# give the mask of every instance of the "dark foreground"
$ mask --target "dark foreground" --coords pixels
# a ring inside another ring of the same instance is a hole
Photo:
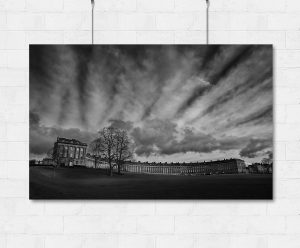
[[[108,176],[100,170],[81,168],[58,168],[54,169],[50,167],[30,167],[30,199],[272,199],[272,175],[249,174],[245,175],[222,175],[200,176],[178,176],[148,175],[132,174]]]

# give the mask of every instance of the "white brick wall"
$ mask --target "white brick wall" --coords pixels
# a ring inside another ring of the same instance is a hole
[[[28,85],[28,43],[90,43],[90,0],[0,0],[0,247],[6,248],[19,247],[41,248],[64,247],[102,247],[109,248],[142,247],[153,248],[176,247],[225,247],[236,248],[243,247],[274,248],[278,247],[295,248],[300,246],[300,84],[300,1],[294,0],[211,0],[210,11],[210,39],[211,43],[273,43],[275,50],[274,72],[275,150],[274,201],[49,201],[28,201]],[[205,0],[95,0],[95,43],[176,43],[205,43]]]

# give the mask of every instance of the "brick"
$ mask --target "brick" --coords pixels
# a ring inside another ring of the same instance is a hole
[[[63,34],[63,43],[68,44],[91,44],[91,31],[82,31],[78,30],[74,31],[70,30],[72,31],[64,31]]]
[[[295,216],[300,210],[300,199],[276,199],[271,202],[268,202],[267,205],[267,214],[273,216],[271,215],[288,216],[288,215]]]
[[[0,109],[0,119],[1,119],[6,122],[10,123],[17,122],[26,122],[24,121],[28,119],[28,113],[27,108],[23,105],[7,105]],[[1,159],[1,155],[0,157]]]
[[[300,161],[281,161],[280,164],[280,166],[278,166],[277,171],[278,171],[276,175],[280,178],[300,178]]]
[[[1,0],[0,3],[0,7],[1,11],[23,11],[25,9],[26,5],[26,0]]]
[[[300,31],[287,31],[286,34],[286,48],[291,49],[300,49],[300,43],[299,45],[300,37]]]
[[[224,216],[222,215],[229,216],[233,215],[231,216],[238,215],[236,216],[251,215],[249,216],[257,215],[255,216],[264,215],[266,212],[266,204],[263,202],[248,202],[246,203],[242,202],[238,203],[232,202],[225,202],[222,204],[216,204],[213,202],[198,202],[200,203],[196,203],[195,207],[191,214],[192,215],[200,215],[202,216],[209,215]]]
[[[7,51],[7,67],[10,68],[26,68],[26,70],[29,66],[29,50],[11,50]]]
[[[150,216],[155,214],[155,203],[153,202],[142,202],[138,201],[140,202],[126,202],[125,206],[124,207],[123,213],[127,215],[133,215],[138,216],[143,215],[141,216],[146,216],[150,215]],[[122,212],[121,210],[120,212]]]
[[[0,95],[1,98],[0,103],[4,105],[8,103],[11,104],[17,104],[15,105],[21,104],[25,104],[25,101],[27,104],[27,100],[26,98],[27,96],[25,87],[6,87],[1,90]]]
[[[53,0],[48,2],[44,2],[37,0],[27,0],[26,9],[29,11],[41,11],[54,12],[63,10],[63,0]]]
[[[27,123],[17,123],[15,124],[9,124],[6,129],[7,135],[6,140],[9,141],[29,141],[29,127]]]
[[[191,0],[176,0],[174,1],[175,11],[181,12],[184,11],[205,11],[206,7],[206,5],[205,1]]]
[[[230,238],[230,237],[234,235],[218,234],[197,234],[195,235],[196,239],[196,243],[195,247],[200,247],[204,246],[205,247],[216,248],[223,247],[227,248],[231,247]]]
[[[291,141],[286,144],[286,159],[289,160],[300,160],[300,153],[299,151],[300,147],[300,142],[298,141]]]
[[[217,216],[188,216],[190,217],[184,216],[175,216],[175,233],[182,234],[197,233],[201,234],[222,233],[246,233],[247,229],[247,219],[243,217],[239,217],[223,216],[220,218]],[[230,223],[230,225],[227,224]]]
[[[45,248],[60,247],[79,248],[84,247],[85,241],[84,237],[76,235],[67,235],[63,234],[63,235],[50,235],[45,238]]]
[[[19,85],[24,85],[25,83],[25,81],[26,73],[24,69],[0,68],[0,85],[3,86],[15,86],[16,84]],[[12,84],[13,83],[15,84]]]
[[[64,0],[63,3],[63,8],[64,10],[69,12],[82,11],[90,11],[91,9],[91,3],[90,1],[72,0]],[[95,2],[95,9],[97,9],[99,5],[99,1]]]
[[[276,132],[276,137],[277,141],[295,141],[300,139],[300,133],[297,132],[300,132],[300,126],[297,124],[291,124],[287,123],[289,124],[277,124],[276,127],[275,134]]]
[[[26,34],[26,40],[28,44],[62,44],[64,41],[64,32],[62,31],[27,31]]]
[[[118,239],[118,248],[126,248],[137,247],[154,248],[158,247],[156,243],[155,237],[150,235],[142,235],[138,234],[140,235],[120,235]]]
[[[9,160],[18,161],[27,160],[28,158],[28,154],[27,147],[28,143],[22,142],[8,142],[7,145],[7,150],[6,159]],[[19,152],[16,152],[17,151]]]
[[[7,25],[7,17],[6,13],[1,13],[0,18],[0,31],[2,29],[6,29]]]
[[[137,218],[137,231],[138,233],[147,234],[166,233],[173,233],[174,231],[174,217],[168,216],[142,216]]]
[[[300,216],[288,216],[286,219],[286,227],[287,233],[296,234],[300,234],[299,226],[300,224]]]
[[[4,179],[0,179],[0,197],[27,197],[28,195],[28,182],[23,180],[18,180]]]
[[[41,30],[45,28],[45,15],[41,14],[35,14],[28,12],[24,12],[26,13],[16,13],[8,14],[7,17],[7,29],[12,30]]]
[[[275,114],[274,119],[274,121],[277,125],[277,123],[285,123],[287,118],[286,115],[287,117],[287,107],[284,105],[274,105]]]
[[[298,13],[271,13],[273,14],[268,14],[268,30],[295,30],[293,31],[299,30],[299,25],[300,17]],[[271,5],[274,3],[272,2],[273,3],[269,5]]]
[[[275,198],[277,199],[278,196],[278,198],[291,199],[296,199],[300,198],[300,180],[298,179],[277,179],[276,182],[276,190],[274,191],[276,194]]]
[[[249,11],[258,12],[262,11],[263,12],[278,12],[285,10],[285,0],[271,1],[266,1],[254,0],[250,0],[252,1],[247,1],[247,10]]]
[[[206,43],[206,32],[204,31],[175,31],[175,44],[200,44],[198,43],[202,44]]]
[[[213,11],[247,11],[247,3],[246,5],[245,1],[235,0],[229,0],[227,1],[210,1],[210,10]]]
[[[6,247],[6,236],[2,235],[0,235],[0,246],[2,247]]]
[[[94,35],[95,43],[96,44],[135,44],[136,42],[136,32],[134,31],[123,31],[117,30],[119,31],[95,31]]]
[[[163,248],[168,247],[179,248],[184,247],[191,248],[196,247],[196,241],[197,243],[196,236],[197,235],[189,234],[187,235],[159,235],[156,240],[156,248]]]
[[[154,30],[156,27],[156,15],[152,14],[141,14],[137,12],[138,13],[130,14],[119,14],[118,17],[118,24],[117,29],[122,30]]]
[[[83,246],[81,247],[98,248],[118,248],[122,246],[123,245],[122,243],[118,244],[118,237],[121,235],[111,234],[95,234],[93,235],[89,235],[85,236],[85,242]],[[124,236],[129,237],[128,233]]]
[[[136,233],[136,221],[135,217],[131,217],[105,216],[65,216],[64,219],[64,232],[68,234],[94,234],[98,233],[102,234],[113,233]],[[77,224],[80,223],[80,225]]]
[[[174,10],[174,0],[163,0],[165,1],[155,0],[150,1],[144,0],[137,0],[137,10],[139,11],[148,12],[163,12],[170,11]]]
[[[225,30],[227,31],[219,30],[211,30],[209,33],[210,40],[210,44],[273,44],[275,48],[281,48],[281,49],[285,48],[285,31],[271,31],[259,30],[255,31],[251,30],[243,31],[245,30]]]
[[[300,50],[277,50],[276,52],[277,58],[275,62],[277,61],[277,62],[276,66],[281,67],[279,68],[294,67],[300,67]]]
[[[177,215],[175,216],[182,215],[190,215],[193,211],[195,207],[195,203],[194,201],[182,202],[178,201],[170,202],[166,202],[162,201],[164,202],[157,202],[156,205],[156,215]]]
[[[230,238],[230,247],[233,248],[237,248],[241,247],[248,248],[256,247],[263,248],[268,248],[268,241],[266,236],[264,235],[260,236],[250,235],[243,235],[239,236],[234,236]]]
[[[205,19],[201,17],[198,13],[182,14],[183,13],[178,14],[169,13],[165,14],[157,14],[156,19],[157,30],[205,30]]]
[[[299,247],[300,239],[300,234],[292,235],[288,234],[290,235],[269,235],[268,238],[268,243],[269,247],[276,248],[288,247],[289,248],[297,248]]]
[[[289,123],[295,123],[299,124],[300,122],[299,115],[300,117],[300,104],[296,105],[290,105],[286,106],[286,121]]]
[[[42,236],[34,235],[18,235],[12,234],[7,237],[7,241],[6,248],[15,248],[24,247],[39,248],[44,247],[44,239]]]
[[[13,179],[22,179],[24,180],[28,179],[29,174],[28,171],[28,164],[24,161],[25,162],[15,161],[6,161],[5,166],[6,178]]]
[[[247,224],[247,233],[256,234],[261,234],[276,233],[280,234],[285,233],[285,217],[279,216],[268,216],[270,217],[262,216],[256,216],[258,217],[253,217],[248,219]]]
[[[277,104],[298,104],[300,100],[300,87],[274,87],[274,92],[276,103]]]
[[[102,0],[104,1],[99,1],[95,2],[95,9],[101,10],[104,11],[121,11],[119,12],[126,11],[135,11],[137,7],[135,6],[137,5],[136,0]]]
[[[1,199],[0,210],[0,216],[23,216],[30,215],[28,216],[39,215],[43,215],[44,213],[44,202],[40,201],[32,201],[28,200],[28,196],[26,194],[25,198],[3,198]]]
[[[26,217],[26,233],[33,234],[58,234],[63,233],[63,218],[61,217],[53,216],[50,218],[46,216],[29,216],[31,217]]]
[[[210,15],[210,20],[209,24],[211,30],[244,30],[242,31],[249,30],[266,30],[268,25],[268,19],[266,15],[265,14],[247,13],[241,13],[235,12],[237,13],[227,12],[212,12]]]
[[[92,202],[87,202],[83,205],[82,212],[83,215],[94,216],[101,215],[101,216],[105,215],[104,216],[110,215],[108,216],[113,216],[117,213],[120,214],[124,214],[125,212],[125,204],[120,202],[115,203],[107,201],[108,202],[101,202],[101,205],[100,203],[91,201]]]
[[[45,215],[55,215],[62,216],[73,215],[77,215],[81,213],[82,211],[83,204],[79,202],[69,202],[63,201],[55,202],[50,201],[45,203]]]
[[[289,12],[297,12],[295,11],[299,12],[300,10],[300,5],[298,1],[290,0],[285,0],[286,2],[286,11]]]
[[[138,31],[136,35],[137,37],[137,43],[144,44],[170,44],[174,43],[174,33],[171,31]]]
[[[47,14],[45,20],[46,18],[46,29],[51,30],[86,30],[90,28],[91,26],[91,18],[89,13],[87,12],[81,12],[77,13],[62,13],[58,14],[54,13],[52,14]]]
[[[0,41],[0,49],[26,49],[28,48],[26,43],[25,36],[25,31],[0,31],[0,36],[2,41]]]
[[[296,89],[300,87],[299,82],[298,84],[298,79],[300,76],[300,68],[279,68],[281,69],[277,69],[278,73],[276,73],[276,85],[281,87],[292,88],[292,89],[296,88]],[[283,102],[287,100],[288,99],[281,99],[281,102]]]

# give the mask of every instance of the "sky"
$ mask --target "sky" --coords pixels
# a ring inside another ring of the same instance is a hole
[[[214,160],[228,158],[240,158],[248,163],[259,162],[264,158],[273,158],[273,86],[272,77],[273,49],[271,45],[96,45],[30,45],[30,158],[43,158],[52,147],[57,137],[73,138],[89,143],[97,137],[97,132],[103,128],[111,126],[127,130],[134,148],[134,158],[139,161],[174,162],[190,162]]]

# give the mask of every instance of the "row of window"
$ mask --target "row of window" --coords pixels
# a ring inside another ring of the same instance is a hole
[[[84,158],[85,154],[84,153],[84,148],[69,146],[65,146],[61,145],[60,147],[59,145],[59,157],[66,157],[78,159],[80,158]]]

